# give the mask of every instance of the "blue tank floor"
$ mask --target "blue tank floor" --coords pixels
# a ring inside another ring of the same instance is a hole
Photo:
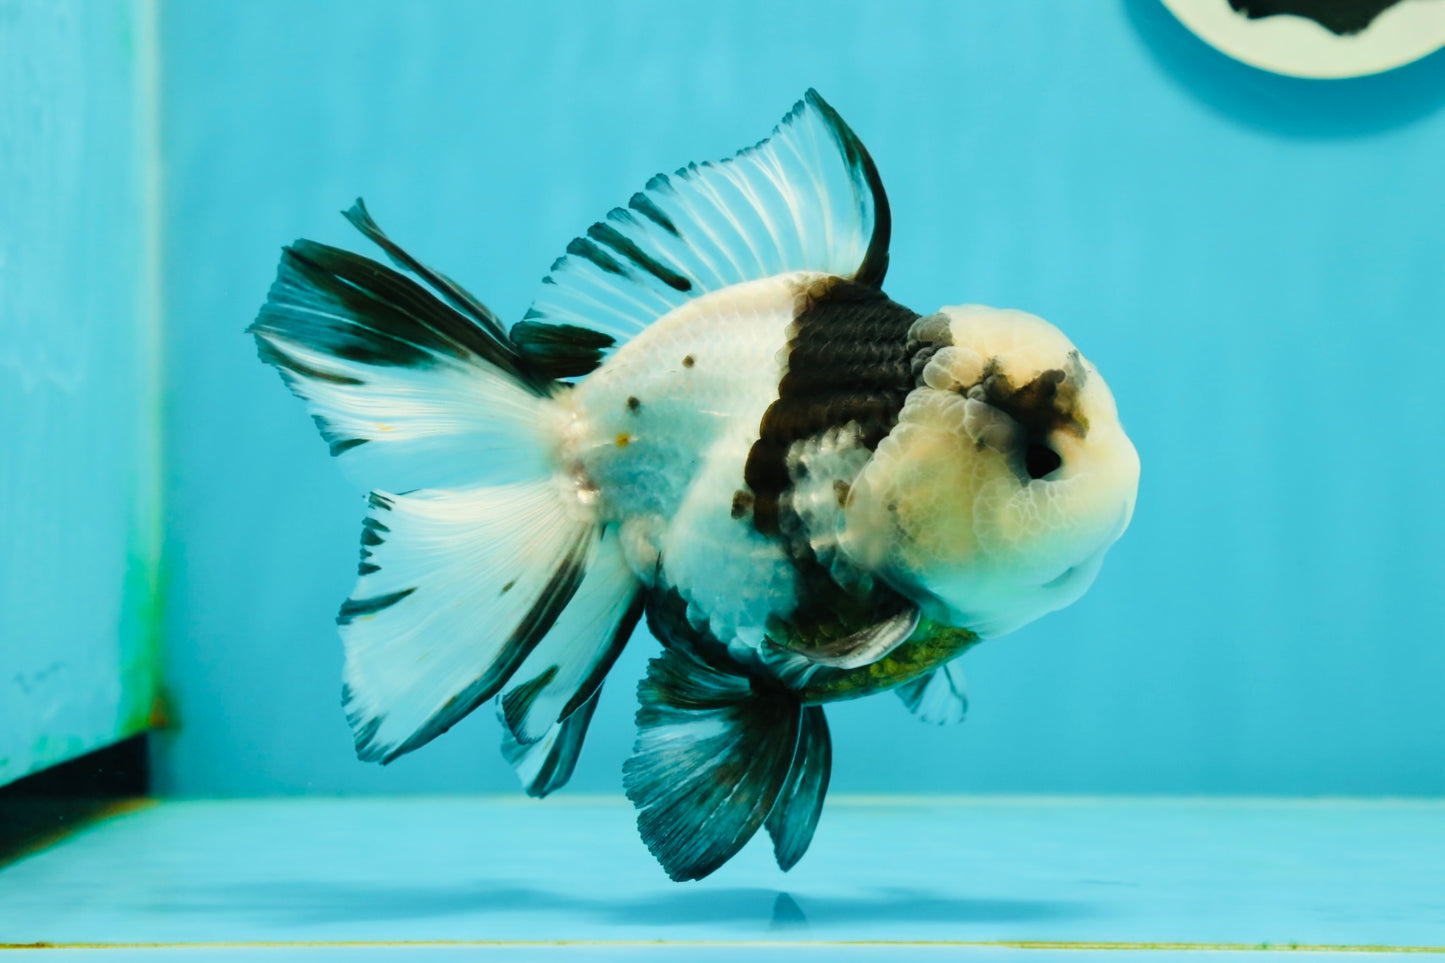
[[[867,960],[908,958],[999,960],[1174,959],[1207,951],[1209,960],[1261,959],[1260,949],[1317,948],[1311,961],[1425,949],[1445,953],[1445,801],[1292,801],[1270,800],[836,797],[829,801],[810,854],[788,875],[776,870],[764,837],[707,881],[677,885],[667,880],[637,839],[631,809],[621,798],[305,798],[162,802],[116,813],[0,870],[0,943],[71,946],[65,957],[146,957],[165,945],[167,960],[240,959],[264,947],[273,960],[364,953],[374,961],[462,953],[484,960]]]

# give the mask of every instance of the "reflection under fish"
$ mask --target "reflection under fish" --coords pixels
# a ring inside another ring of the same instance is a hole
[[[883,294],[892,219],[880,177],[863,143],[819,95],[810,90],[769,138],[729,159],[663,174],[568,245],[523,319],[508,328],[476,298],[393,243],[359,202],[345,214],[398,268],[304,239],[289,246],[253,331],[261,354],[306,403],[334,456],[371,490],[356,588],[337,616],[346,650],[344,702],[361,758],[385,763],[421,746],[494,697],[504,729],[503,749],[531,795],[547,795],[569,779],[605,677],[642,616],[664,646],[639,686],[638,739],[623,775],[644,842],[674,880],[708,876],[766,825],[783,870],[808,849],[827,790],[832,752],[822,704],[893,689],[925,721],[958,721],[967,708],[955,659],[980,640],[1004,634],[1081,596],[1132,516],[1139,465],[1103,379],[1056,327],[1026,313],[963,305],[922,316]]]

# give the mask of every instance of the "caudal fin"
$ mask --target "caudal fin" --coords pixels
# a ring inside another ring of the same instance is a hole
[[[528,795],[539,798],[544,797],[562,786],[570,779],[600,694],[599,687],[575,712],[553,725],[542,739],[531,743],[522,743],[507,728],[503,738],[503,755],[514,768]]]
[[[612,536],[554,462],[557,354],[515,343],[490,311],[453,281],[423,265],[386,237],[359,202],[346,216],[416,280],[363,256],[304,240],[284,250],[276,281],[252,328],[260,355],[306,403],[333,453],[372,493],[362,531],[358,582],[337,617],[346,650],[344,702],[361,758],[384,762],[423,745],[500,692],[512,743],[525,747],[552,739],[543,752],[518,751],[518,760],[556,756],[543,781],[523,773],[526,782],[556,789],[570,772],[598,687],[635,621],[637,587]],[[573,333],[572,341],[593,352],[608,337]]]
[[[647,677],[639,684],[638,738],[631,758],[624,764],[624,789],[638,810],[638,825],[643,841],[674,881],[705,878],[737,853],[765,822],[773,839],[776,859],[785,871],[797,862],[809,846],[826,791],[832,757],[825,718],[820,707],[804,707],[790,691],[746,676],[740,668],[711,663],[690,649],[670,648],[650,662]]]

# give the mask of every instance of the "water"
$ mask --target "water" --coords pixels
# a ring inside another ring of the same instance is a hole
[[[1149,0],[1112,4],[930,3],[527,5],[268,2],[159,4],[159,168],[164,367],[165,683],[179,727],[158,741],[158,789],[175,795],[364,792],[514,791],[486,711],[386,770],[356,762],[339,704],[340,651],[331,618],[353,579],[360,501],[241,332],[263,298],[281,245],[300,235],[366,249],[336,213],[361,194],[390,233],[513,321],[566,241],[660,170],[726,154],[763,136],[808,85],[818,87],[869,144],[895,213],[889,295],[921,311],[964,301],[1024,308],[1057,323],[1105,373],[1144,463],[1138,513],[1092,592],[1073,608],[968,655],[971,716],[960,728],[922,727],[890,696],[832,708],[836,791],[1277,794],[1438,794],[1445,791],[1445,646],[1437,384],[1445,346],[1445,181],[1445,62],[1438,56],[1387,77],[1334,84],[1285,83],[1207,51]],[[613,673],[573,787],[614,793],[632,738],[633,686],[654,643],[641,632]],[[138,222],[109,207],[77,226],[100,261],[136,249]],[[52,472],[57,487],[87,476],[95,499],[114,482],[76,453]],[[40,265],[55,292],[73,287],[77,255]],[[60,641],[84,630],[56,619],[36,636]],[[73,610],[75,588],[56,585],[44,596]],[[98,536],[73,557],[121,550]],[[42,488],[21,494],[65,519]],[[10,620],[0,652],[25,644]],[[97,331],[109,315],[93,304],[85,310]],[[31,250],[6,234],[7,258]],[[94,7],[59,7],[84,22]]]

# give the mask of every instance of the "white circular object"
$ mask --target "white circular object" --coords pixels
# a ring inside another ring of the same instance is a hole
[[[1236,10],[1229,0],[1161,0],[1180,22],[1211,46],[1246,64],[1283,75],[1321,79],[1355,77],[1378,73],[1415,61],[1445,46],[1445,0],[1400,0],[1381,12],[1359,33],[1338,34],[1306,16],[1284,13],[1254,18]],[[1308,2],[1276,3],[1253,2],[1241,5],[1255,9],[1285,6],[1309,7]]]

